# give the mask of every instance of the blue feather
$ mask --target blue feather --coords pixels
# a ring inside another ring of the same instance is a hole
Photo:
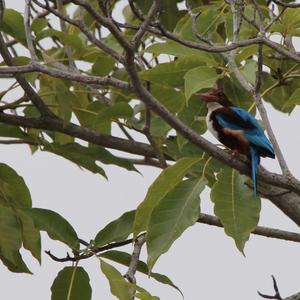
[[[230,119],[230,117],[222,113],[216,115],[216,117],[220,126],[234,130],[242,130],[245,136],[252,146],[256,146],[258,148],[262,151],[266,151],[268,155],[261,155],[266,156],[275,157],[275,153],[271,144],[265,135],[263,130],[256,119],[248,112],[240,108],[234,107],[228,108],[235,113],[245,124],[245,126],[239,123],[237,123]]]
[[[256,196],[257,192],[257,179],[256,181],[257,173],[257,168],[260,162],[260,157],[257,152],[255,148],[251,147],[250,147],[251,165],[252,174],[253,188],[253,195]]]
[[[249,156],[251,164],[251,170],[253,185],[253,195],[256,196],[257,192],[257,169],[260,162],[260,156],[266,156],[274,158],[275,154],[272,146],[265,134],[258,121],[248,112],[240,108],[234,107],[228,107],[231,112],[221,111],[217,114],[216,113],[216,118],[220,126],[224,128],[228,128],[234,130],[238,130],[243,132],[245,138],[249,141],[250,145],[249,150]],[[233,111],[234,115],[231,115]]]

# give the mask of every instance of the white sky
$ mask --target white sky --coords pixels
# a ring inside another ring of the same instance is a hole
[[[299,244],[264,238],[252,235],[245,248],[246,258],[242,256],[236,248],[232,239],[226,236],[222,229],[198,224],[185,232],[181,238],[174,244],[169,252],[161,257],[154,268],[154,272],[166,274],[181,288],[187,300],[202,299],[215,300],[219,299],[246,300],[262,299],[256,294],[257,290],[269,294],[273,293],[271,274],[275,275],[279,285],[281,295],[285,297],[293,293],[299,292]],[[59,157],[48,153],[38,152],[32,156],[27,146],[0,146],[1,162],[9,164],[24,178],[31,192],[34,206],[55,210],[61,214],[73,225],[79,236],[86,240],[92,239],[101,228],[124,212],[135,208],[143,199],[149,186],[160,172],[156,169],[148,167],[139,168],[144,176],[115,167],[105,167],[110,181],[87,171],[82,171],[75,165]],[[25,259],[34,275],[15,274],[8,271],[4,266],[0,264],[0,299],[50,299],[50,287],[58,271],[68,264],[55,263],[43,254],[41,266],[34,262],[32,257],[24,251]],[[300,177],[300,170],[298,160],[298,147],[300,140],[298,129],[300,110],[296,109],[290,117],[275,111],[268,104],[267,107],[274,130],[291,169],[297,177]],[[80,263],[89,273],[93,290],[93,299],[109,300],[113,298],[110,293],[107,281],[101,273],[97,259],[89,259]],[[267,200],[263,200],[260,225],[274,227],[288,230],[299,231],[295,225]],[[163,300],[168,299],[182,299],[178,292],[171,288],[155,282],[143,275],[138,275],[138,283]],[[63,257],[68,249],[60,243],[52,241],[43,233],[42,250],[51,249],[54,254]],[[201,207],[203,212],[212,213],[212,206],[209,199],[209,195],[206,191],[201,197],[202,202]],[[263,165],[272,170],[278,170],[276,162],[270,160],[263,160]],[[6,5],[19,9],[21,2],[9,0]],[[7,84],[3,79],[0,83],[0,89]],[[125,268],[118,267],[123,273]],[[128,246],[128,251],[133,250]]]

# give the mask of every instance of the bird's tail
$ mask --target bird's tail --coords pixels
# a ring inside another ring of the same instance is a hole
[[[251,147],[250,147],[251,165],[252,172],[253,188],[253,195],[256,196],[257,192],[257,178],[256,180],[257,174],[257,168],[260,162],[260,157],[257,152],[255,148]]]

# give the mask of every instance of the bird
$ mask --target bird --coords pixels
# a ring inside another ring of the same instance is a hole
[[[204,93],[196,93],[196,96],[200,96],[201,100],[205,102],[208,110],[206,118],[207,129],[223,144],[230,149],[233,156],[240,154],[245,155],[250,163],[251,167],[251,173],[253,184],[253,195],[257,196],[257,170],[260,163],[260,157],[266,157],[275,158],[274,150],[271,143],[264,133],[264,131],[257,120],[247,111],[234,105],[226,96],[222,89],[217,89],[213,88]]]

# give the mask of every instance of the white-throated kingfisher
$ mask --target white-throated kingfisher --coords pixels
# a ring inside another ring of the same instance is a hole
[[[211,89],[205,93],[197,93],[196,95],[201,97],[202,100],[205,101],[208,109],[206,120],[207,126],[209,130],[222,144],[231,149],[232,154],[242,154],[247,157],[251,164],[254,196],[256,195],[257,187],[257,168],[260,162],[260,157],[266,157],[275,158],[275,154],[272,146],[258,122],[250,113],[241,108],[237,107],[228,100],[222,89]]]

